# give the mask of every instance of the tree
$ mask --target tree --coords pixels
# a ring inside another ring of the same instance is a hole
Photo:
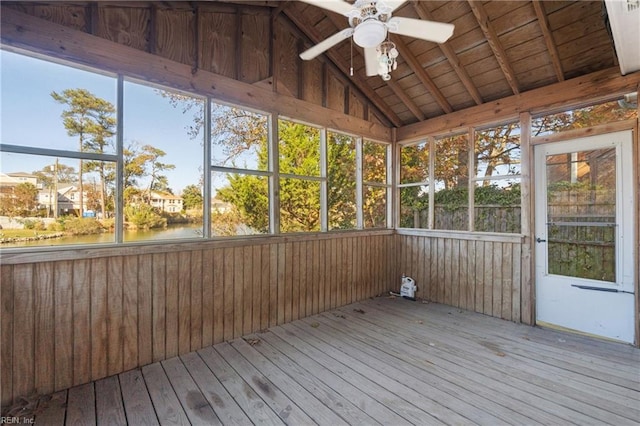
[[[175,165],[160,162],[159,159],[165,156],[166,152],[150,145],[144,145],[142,148],[142,152],[141,157],[145,163],[145,167],[150,180],[147,190],[147,194],[148,200],[151,200],[151,191],[165,191],[169,190],[167,177],[161,174],[163,171],[175,169]]]
[[[116,119],[112,116],[116,108],[107,108],[97,111],[97,124],[95,132],[87,142],[85,147],[87,151],[103,154],[106,148],[112,146],[112,138],[115,134]],[[85,164],[86,171],[97,171],[100,181],[99,186],[100,210],[105,218],[107,205],[106,199],[107,193],[107,185],[115,180],[115,164],[101,161],[87,161]]]
[[[61,114],[64,126],[69,136],[78,136],[79,151],[85,151],[98,148],[102,150],[107,143],[108,138],[114,134],[113,129],[116,120],[112,117],[116,108],[109,102],[94,95],[86,89],[66,89],[60,94],[54,91],[50,95],[57,102],[68,106]],[[80,159],[78,172],[79,194],[79,216],[82,217],[84,207],[83,192],[84,194],[83,174],[85,170],[84,161]],[[102,205],[106,204],[103,199]]]
[[[162,171],[175,169],[175,165],[160,162],[159,159],[167,154],[164,151],[151,145],[140,146],[138,142],[133,141],[123,150],[124,170],[125,202],[129,202],[134,201],[138,198],[145,199],[148,204],[150,201],[152,191],[160,191],[172,193],[168,185],[168,180],[166,176],[161,174]],[[149,182],[145,190],[139,189],[140,181],[148,176]]]
[[[29,216],[36,208],[38,204],[37,198],[38,190],[35,185],[28,182],[23,182],[8,190],[2,192],[0,207],[1,212],[10,216]]]
[[[476,175],[480,167],[484,167],[484,177],[489,177],[493,176],[497,169],[497,165],[507,165],[509,168],[507,174],[518,174],[519,172],[511,166],[520,163],[520,129],[519,122],[514,122],[508,124],[497,126],[484,130],[480,130],[476,132],[475,148],[475,160]],[[488,186],[492,182],[488,180],[483,180],[483,186]]]
[[[351,229],[356,227],[356,149],[354,137],[338,133],[328,132],[327,160],[328,212],[328,223],[329,229]]]
[[[280,228],[281,232],[320,231],[320,183],[312,180],[297,178],[280,178]],[[279,141],[280,173],[297,176],[320,176],[320,134],[319,129],[294,122],[279,120]]]
[[[143,177],[145,173],[145,165],[147,158],[142,155],[139,143],[132,141],[123,149],[124,177],[123,181],[125,189],[128,188],[136,188],[138,184],[139,179]]]
[[[387,183],[387,145],[365,140],[363,143],[363,158],[362,162],[363,182],[363,224],[365,228],[385,227],[386,223],[387,188],[370,185],[375,183],[383,185]]]
[[[203,197],[201,191],[199,187],[195,185],[189,185],[184,188],[182,196],[183,200],[183,206],[185,210],[196,209],[202,209],[203,203]]]

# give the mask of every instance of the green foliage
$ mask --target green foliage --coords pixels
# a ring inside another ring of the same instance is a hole
[[[508,187],[504,188],[494,185],[476,187],[474,191],[474,201],[476,205],[489,205],[512,206],[521,204],[521,188],[520,184],[514,184]]]
[[[183,206],[184,210],[198,209],[202,209],[203,203],[203,197],[200,188],[196,185],[189,185],[184,188],[182,195],[183,202]]]
[[[570,191],[581,192],[594,190],[601,189],[596,185],[591,184],[591,182],[586,180],[576,182],[564,181],[550,182],[547,189],[549,193]]]
[[[33,230],[44,230],[45,228],[44,222],[40,220],[25,219],[21,221],[24,227],[24,229]]]
[[[56,232],[64,231],[64,226],[62,222],[60,221],[55,221],[57,222],[52,222],[48,224],[46,228],[48,232],[49,231]]]
[[[355,138],[334,132],[328,132],[328,202],[328,215],[329,229],[352,229],[356,227],[356,155]]]
[[[233,174],[228,176],[229,186],[219,189],[217,196],[220,200],[231,204],[234,208],[233,214],[223,214],[224,212],[217,212],[212,218],[212,222],[216,227],[216,221],[220,219],[221,225],[225,230],[220,232],[229,232],[227,230],[236,229],[227,224],[232,222],[232,219],[237,220],[236,225],[245,224],[258,233],[267,233],[269,229],[269,212],[268,183],[266,178],[252,175]]]
[[[128,223],[129,226],[135,229],[148,229],[162,227],[166,227],[167,223],[167,219],[158,214],[152,206],[142,203],[140,204],[132,204],[126,205],[124,209],[125,219]]]
[[[66,217],[60,221],[62,225],[64,231],[72,235],[87,235],[100,233],[104,231],[104,229],[100,221],[90,218]]]
[[[32,184],[28,182],[23,182],[12,188],[2,188],[0,194],[0,213],[9,216],[29,216],[36,212],[37,204],[37,199],[38,189]]]

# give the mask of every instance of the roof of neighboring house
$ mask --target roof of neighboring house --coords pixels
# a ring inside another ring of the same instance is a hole
[[[182,197],[166,192],[151,191],[151,198],[154,199],[171,200],[171,199],[175,200],[179,200],[182,201]]]
[[[37,179],[38,177],[35,175],[31,173],[21,172],[13,172],[5,174],[12,177],[26,177],[33,178]]]

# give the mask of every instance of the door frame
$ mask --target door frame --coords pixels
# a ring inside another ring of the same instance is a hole
[[[633,274],[635,298],[634,321],[635,329],[634,346],[640,347],[640,211],[640,153],[639,120],[633,119],[619,122],[599,125],[588,128],[571,130],[550,135],[532,137],[528,138],[527,157],[530,191],[523,201],[528,208],[530,216],[528,222],[530,226],[525,235],[528,240],[525,245],[531,247],[528,251],[530,258],[528,262],[530,273],[529,277],[531,285],[527,295],[530,299],[530,312],[529,323],[537,326],[536,297],[537,291],[535,234],[536,230],[536,193],[539,189],[535,186],[536,178],[536,150],[539,145],[549,144],[622,131],[632,131],[632,168],[631,172],[634,198],[631,220],[635,229],[633,237],[633,249],[634,269]],[[525,299],[522,304],[526,304]]]

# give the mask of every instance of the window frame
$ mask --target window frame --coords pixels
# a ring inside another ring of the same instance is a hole
[[[482,125],[453,129],[447,132],[435,133],[414,140],[406,141],[397,144],[395,161],[396,167],[395,177],[396,181],[395,212],[395,229],[402,231],[426,231],[432,233],[457,234],[469,235],[484,234],[507,236],[522,236],[522,225],[519,232],[515,233],[475,231],[475,198],[474,200],[476,182],[507,180],[516,178],[522,183],[522,170],[519,174],[494,176],[483,178],[475,177],[475,139],[477,131],[505,125],[513,122],[518,123],[521,132],[522,127],[519,120],[503,120],[492,123],[483,123]],[[436,140],[460,135],[467,133],[468,167],[468,223],[467,230],[451,230],[435,228],[434,206],[435,194],[435,184]],[[401,227],[401,201],[400,193],[401,189],[406,187],[425,186],[429,188],[428,226],[424,228],[406,227]],[[402,157],[401,152],[402,148],[416,145],[428,142],[429,152],[428,179],[420,182],[400,183],[402,163]],[[520,198],[521,205],[524,205],[524,195],[522,192]],[[522,137],[520,133],[520,147],[522,142]]]
[[[215,241],[248,237],[243,235],[218,237],[211,235],[211,213],[212,173],[216,172],[254,175],[268,178],[269,188],[269,234],[251,234],[252,238],[293,234],[280,232],[280,211],[279,180],[289,178],[320,182],[320,230],[307,232],[303,234],[393,229],[394,196],[393,173],[395,169],[393,158],[394,149],[391,142],[380,141],[360,135],[307,122],[279,114],[275,111],[267,111],[235,104],[210,96],[175,88],[169,84],[163,85],[121,73],[114,73],[67,60],[27,50],[0,44],[0,50],[75,69],[113,78],[116,86],[115,111],[116,123],[115,140],[115,153],[103,154],[0,143],[0,152],[41,156],[55,156],[66,159],[81,159],[115,163],[116,173],[114,199],[115,234],[113,242],[103,243],[71,243],[62,245],[22,246],[2,247],[2,251],[25,252],[78,249],[83,248],[104,248],[126,246],[174,244],[207,241]],[[124,99],[125,81],[159,89],[183,94],[204,100],[204,137],[202,153],[203,175],[203,237],[134,241],[124,241],[124,127]],[[269,167],[266,171],[214,165],[212,161],[211,110],[212,103],[233,107],[267,116],[267,127]],[[356,153],[356,228],[328,230],[327,179],[327,131],[355,137]],[[317,128],[320,132],[320,176],[302,176],[280,173],[279,158],[278,120],[287,120]],[[363,196],[365,187],[382,188],[386,189],[385,227],[365,228],[363,216]],[[363,143],[377,143],[385,148],[385,182],[364,182],[363,177]]]

